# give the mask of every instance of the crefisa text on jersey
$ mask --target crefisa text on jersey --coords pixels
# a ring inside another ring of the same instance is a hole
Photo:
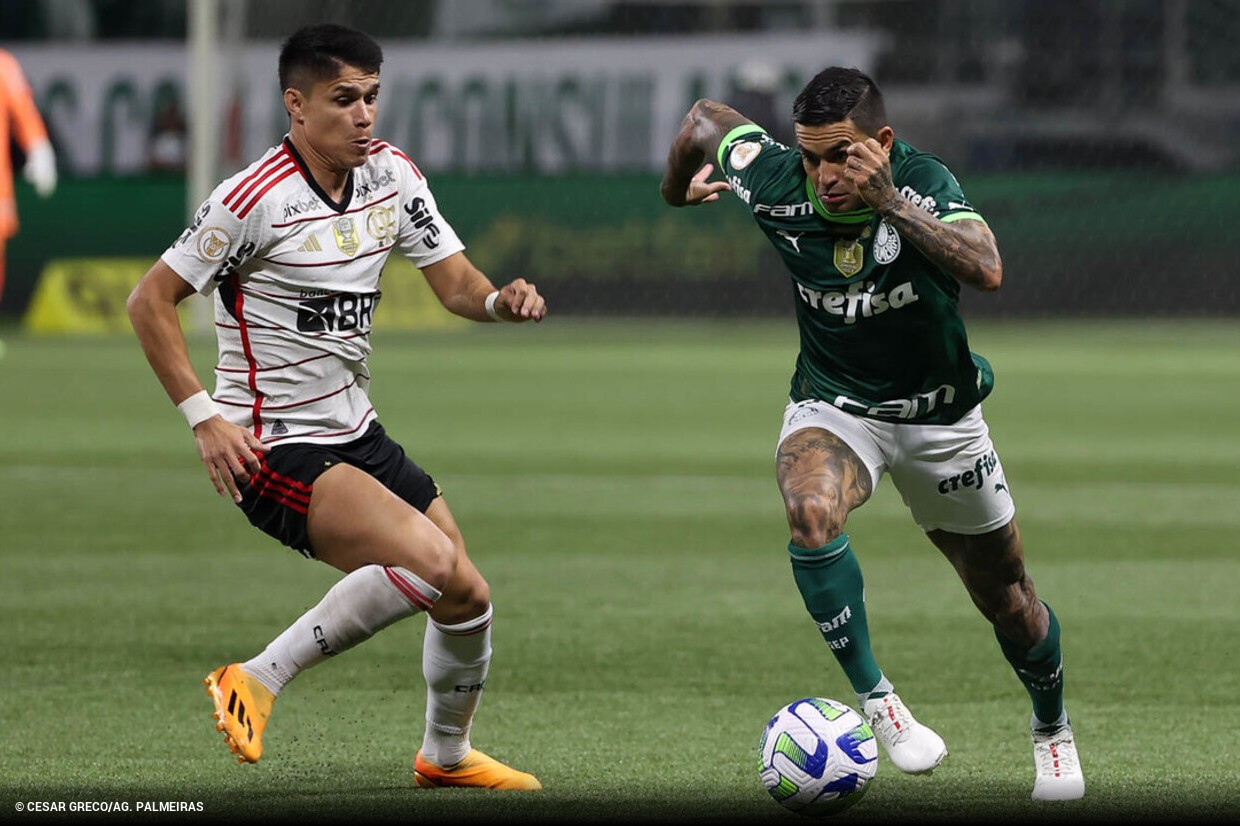
[[[875,292],[876,285],[872,282],[859,282],[850,286],[847,292],[832,291],[828,292],[818,291],[797,283],[797,290],[803,301],[813,308],[822,310],[835,315],[843,315],[846,324],[855,324],[858,318],[868,318],[916,302],[919,298],[912,283],[905,282],[896,286],[887,293]]]

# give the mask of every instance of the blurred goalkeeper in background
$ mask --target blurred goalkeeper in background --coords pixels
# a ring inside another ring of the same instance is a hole
[[[7,241],[17,233],[19,225],[12,175],[12,163],[9,156],[11,143],[14,139],[25,156],[24,175],[41,197],[49,197],[55,190],[57,183],[56,158],[44,123],[34,102],[29,84],[16,58],[7,51],[0,49],[0,301],[3,296],[5,281],[5,249]]]
[[[788,547],[794,578],[808,611],[844,671],[877,737],[898,769],[912,773],[930,773],[948,753],[941,737],[914,719],[877,663],[869,641],[862,573],[844,525],[850,512],[867,502],[884,473],[889,473],[917,523],[955,568],[977,608],[992,623],[1000,648],[1031,697],[1036,801],[1082,798],[1085,785],[1064,701],[1059,624],[1026,572],[1014,504],[980,407],[993,385],[993,374],[986,360],[970,351],[957,304],[961,284],[986,292],[998,290],[1004,273],[995,238],[942,161],[895,138],[877,85],[858,70],[834,67],[822,71],[802,90],[793,107],[794,147],[782,145],[738,111],[701,99],[691,108],[670,150],[661,190],[672,207],[713,202],[727,189],[741,199],[779,254],[791,278],[801,342],[777,448],[776,471],[792,534]],[[728,181],[708,181],[715,162]]]
[[[436,482],[386,434],[368,397],[371,320],[380,296],[380,275],[390,252],[399,251],[419,268],[445,309],[474,321],[541,321],[546,304],[533,285],[520,278],[498,289],[464,256],[462,243],[439,211],[424,176],[405,153],[373,136],[383,52],[371,37],[338,25],[303,28],[282,44],[278,77],[291,123],[288,135],[256,162],[219,185],[198,211],[191,225],[149,270],[130,296],[128,311],[144,352],[166,392],[187,418],[208,474],[220,495],[230,495],[253,524],[308,557],[335,567],[345,574],[318,603],[251,659],[216,668],[204,680],[226,743],[242,762],[257,762],[274,701],[297,674],[368,639],[384,627],[422,611],[429,614],[420,658],[427,689],[424,738],[414,760],[414,781],[421,786],[467,786],[501,789],[538,789],[539,781],[472,748],[470,729],[490,668],[492,606],[489,586],[467,555],[464,540]],[[207,394],[192,366],[175,306],[195,292],[214,296],[218,352],[215,393]]]

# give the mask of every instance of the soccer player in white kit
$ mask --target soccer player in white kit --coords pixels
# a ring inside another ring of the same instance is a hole
[[[385,432],[368,397],[370,333],[384,262],[397,249],[419,268],[445,309],[475,321],[540,322],[547,309],[535,286],[519,278],[498,289],[464,256],[462,243],[440,212],[422,174],[407,154],[373,136],[383,51],[367,34],[331,24],[301,28],[282,45],[278,76],[291,122],[288,135],[254,164],[220,184],[202,205],[190,226],[147,272],[128,300],[129,317],[148,360],[170,398],[186,416],[210,478],[220,495],[230,495],[253,524],[291,547],[345,573],[320,601],[251,659],[216,668],[205,680],[219,730],[240,762],[257,762],[274,700],[296,674],[365,640],[391,623],[420,612],[428,613],[422,656],[427,698],[425,733],[413,767],[417,785],[539,789],[539,781],[472,748],[470,730],[491,661],[491,598],[488,584],[468,557],[462,535],[435,482]],[[195,292],[214,296],[218,348],[215,392],[208,395],[193,368],[175,307]]]

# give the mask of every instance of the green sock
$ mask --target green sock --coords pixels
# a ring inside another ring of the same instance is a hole
[[[1029,648],[1022,648],[1002,634],[996,626],[995,634],[1004,655],[1014,669],[1018,678],[1025,687],[1032,701],[1034,718],[1043,725],[1049,726],[1063,720],[1064,704],[1063,699],[1064,689],[1059,623],[1050,606],[1043,602],[1048,612],[1049,624],[1047,636],[1044,640]]]
[[[864,600],[864,585],[860,567],[849,545],[848,535],[842,534],[833,541],[817,549],[805,549],[793,544],[788,545],[794,577],[807,609],[819,628],[827,644],[857,693],[866,694],[879,684],[883,677],[871,650]]]

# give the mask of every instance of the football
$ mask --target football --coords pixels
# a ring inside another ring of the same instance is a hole
[[[790,810],[809,817],[821,817],[839,813],[856,803],[863,795],[876,772],[878,752],[877,742],[866,720],[854,709],[836,700],[821,698],[804,698],[791,703],[780,709],[768,722],[759,742],[760,778],[766,789],[777,802]]]

